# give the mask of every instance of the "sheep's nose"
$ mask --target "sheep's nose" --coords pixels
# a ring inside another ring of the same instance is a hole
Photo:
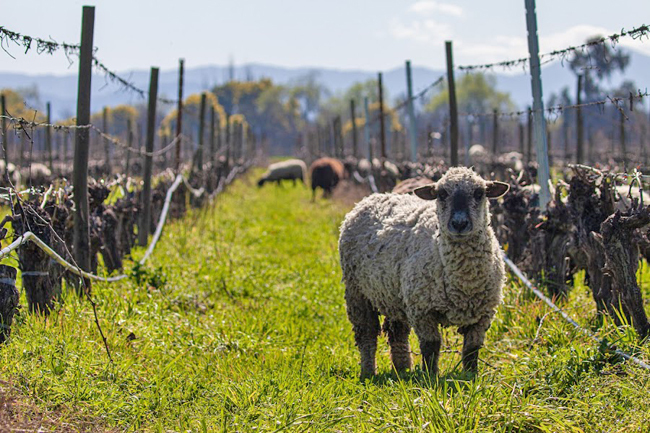
[[[471,229],[470,221],[466,216],[462,215],[454,215],[450,221],[450,225],[453,232],[458,233],[465,233]]]

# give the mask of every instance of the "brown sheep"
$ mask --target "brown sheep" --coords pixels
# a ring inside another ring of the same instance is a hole
[[[392,193],[399,194],[405,194],[412,193],[416,189],[421,186],[430,185],[433,181],[429,178],[422,176],[418,176],[420,177],[410,178],[405,180],[396,185],[392,190]]]
[[[331,196],[332,191],[337,185],[340,180],[344,178],[344,166],[342,162],[336,159],[327,157],[323,157],[318,159],[311,164],[310,169],[310,174],[312,190],[312,201],[315,201],[316,188],[321,187],[323,190],[323,197],[326,198]]]

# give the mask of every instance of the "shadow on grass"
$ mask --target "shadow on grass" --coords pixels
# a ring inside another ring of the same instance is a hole
[[[441,387],[448,387],[452,392],[465,390],[470,388],[474,380],[477,376],[473,373],[457,368],[441,375],[433,376],[419,367],[417,367],[413,370],[399,373],[394,370],[379,373],[372,377],[368,378],[358,379],[365,384],[371,384],[380,387],[394,386],[400,383],[406,385],[433,389]]]

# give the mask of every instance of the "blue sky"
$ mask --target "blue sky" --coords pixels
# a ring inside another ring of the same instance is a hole
[[[390,1],[333,0],[325,1],[301,0],[238,0],[234,1],[176,0],[96,0],[95,45],[100,48],[96,55],[112,69],[120,71],[158,66],[164,69],[175,68],[179,57],[185,58],[188,67],[213,64],[224,65],[232,57],[236,64],[252,62],[292,67],[307,66],[378,71],[403,65],[404,59],[411,59],[413,65],[444,68],[444,40],[453,39],[456,64],[481,63],[520,57],[527,54],[524,0]],[[638,0],[605,1],[601,0],[538,0],[537,8],[541,50],[545,52],[584,42],[585,38],[594,34],[608,34],[650,23],[650,2]],[[0,26],[28,35],[75,43],[79,40],[82,2],[71,0],[0,0]],[[15,59],[0,51],[0,71],[64,74],[76,72],[76,65],[70,66],[62,52],[51,56],[31,54],[24,55],[18,47],[8,46]],[[623,40],[622,45],[650,55],[650,42]]]

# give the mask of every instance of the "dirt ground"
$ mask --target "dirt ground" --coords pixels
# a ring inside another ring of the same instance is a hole
[[[365,184],[361,185],[347,179],[341,181],[334,190],[332,196],[333,199],[343,203],[348,206],[352,207],[356,203],[372,193],[369,187]]]
[[[23,396],[7,382],[0,380],[0,433],[11,432],[101,432],[109,431],[101,426],[101,423],[89,420],[76,420],[72,422],[64,416],[63,411],[48,411],[44,412],[34,405],[27,397]]]

